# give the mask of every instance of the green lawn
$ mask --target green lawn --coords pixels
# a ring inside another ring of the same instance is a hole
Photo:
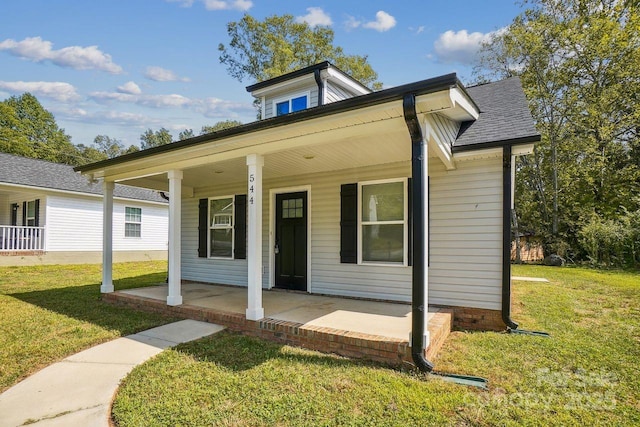
[[[516,266],[513,275],[547,277],[552,283],[514,282],[513,318],[525,329],[550,332],[553,338],[487,332],[481,333],[453,332],[435,362],[438,370],[486,377],[490,382],[490,391],[458,386],[418,374],[281,345],[224,332],[165,352],[133,371],[120,390],[114,404],[114,417],[121,426],[175,426],[226,425],[230,426],[341,425],[465,425],[482,426],[505,425],[640,425],[640,274],[582,269]],[[175,320],[99,302],[100,266],[0,267],[0,392],[44,366],[97,343]],[[165,281],[166,262],[117,264],[114,269],[117,290]]]
[[[0,267],[0,392],[27,376],[58,360],[99,343],[121,336],[167,323],[175,319],[114,306],[101,302],[99,287],[101,274],[99,265],[74,265],[68,266]],[[166,262],[117,263],[114,267],[115,289],[139,287],[165,281],[166,275]]]
[[[186,344],[165,352],[137,368],[127,377],[115,400],[113,412],[116,422],[122,426],[219,426],[418,425],[492,426],[497,425],[569,425],[581,426],[640,425],[640,385],[638,365],[640,358],[640,274],[605,272],[574,268],[549,268],[533,266],[516,266],[513,275],[547,277],[552,283],[514,282],[513,318],[525,329],[550,332],[551,338],[490,332],[482,333],[453,332],[435,362],[437,370],[482,376],[490,380],[490,391],[454,385],[417,374],[276,344],[228,333]]]

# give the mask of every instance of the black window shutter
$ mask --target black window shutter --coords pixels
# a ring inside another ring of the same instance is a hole
[[[26,220],[27,214],[27,203],[25,200],[22,205],[22,226],[26,226],[27,224],[27,218]]]
[[[340,232],[340,263],[357,263],[357,183],[352,184],[345,184],[341,185],[341,191],[340,195],[341,199],[340,206],[341,211]]]
[[[408,214],[407,219],[408,223],[407,230],[407,243],[408,251],[407,256],[408,264],[410,267],[413,263],[413,246],[412,248],[413,240],[413,207],[412,203],[413,199],[412,194],[412,178],[408,178],[407,187],[407,198]]]
[[[208,199],[200,199],[198,208],[199,212],[198,233],[198,257],[207,257],[207,247],[208,225]]]
[[[40,199],[36,199],[34,205],[35,203],[35,207],[34,209],[35,213],[34,226],[38,227],[39,225],[39,213],[40,203]]]
[[[234,201],[235,205],[234,224],[234,259],[246,259],[247,251],[247,195],[236,195]]]
[[[17,213],[19,206],[17,203],[13,203],[11,209],[11,225],[13,226],[17,226]]]

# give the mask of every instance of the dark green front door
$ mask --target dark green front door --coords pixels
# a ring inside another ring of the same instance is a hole
[[[276,213],[275,250],[275,287],[296,290],[307,291],[307,192],[296,192],[276,195]]]

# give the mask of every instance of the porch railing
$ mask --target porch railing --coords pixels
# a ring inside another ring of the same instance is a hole
[[[33,251],[45,251],[45,227],[23,226],[10,226],[0,225],[0,252]]]

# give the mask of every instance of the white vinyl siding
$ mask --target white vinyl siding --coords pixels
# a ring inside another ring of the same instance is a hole
[[[429,166],[430,184],[430,234],[429,303],[434,304],[472,307],[499,310],[501,306],[502,242],[502,161],[500,157],[487,159],[458,161],[456,170],[446,171],[441,162],[432,159]]]
[[[341,87],[330,82],[325,82],[325,89],[326,103],[330,103],[350,98],[355,96],[353,93]]]
[[[47,251],[102,251],[102,199],[90,197],[50,195],[46,199],[46,223]],[[166,206],[130,201],[122,201],[115,199],[114,204],[113,233],[113,251],[158,250],[167,250],[168,216],[168,210]],[[142,209],[143,220],[141,226],[141,238],[125,238],[125,207],[138,207]],[[42,213],[44,203],[41,198],[40,209]]]
[[[460,161],[456,170],[446,171],[438,159],[430,159],[431,215],[431,247],[429,277],[429,303],[433,304],[500,309],[501,294],[502,238],[502,164],[500,158]],[[411,267],[392,265],[340,264],[340,188],[342,184],[391,179],[410,176],[411,170],[410,161],[392,164],[341,171],[265,180],[263,186],[263,287],[270,284],[270,241],[269,237],[270,209],[269,190],[309,186],[311,256],[310,271],[310,292],[314,293],[411,302]],[[234,185],[198,190],[194,198],[183,198],[182,225],[182,279],[242,286],[247,286],[247,260],[233,260],[198,258],[198,199],[233,194],[246,194],[245,182]]]
[[[9,202],[9,198],[5,195],[0,194],[0,225],[10,225],[11,221],[11,205]]]
[[[410,171],[410,163],[405,163],[293,177],[263,181],[263,286],[267,288],[270,278],[269,252],[270,246],[269,231],[270,211],[269,190],[310,185],[309,199],[311,228],[311,292],[316,293],[402,301],[411,301],[411,267],[345,264],[340,264],[340,185],[347,183],[406,177]],[[198,190],[193,198],[183,199],[182,224],[183,241],[182,250],[182,279],[242,286],[247,286],[247,260],[230,260],[198,258],[198,198],[222,196],[228,194],[246,194],[245,184],[240,185]]]

